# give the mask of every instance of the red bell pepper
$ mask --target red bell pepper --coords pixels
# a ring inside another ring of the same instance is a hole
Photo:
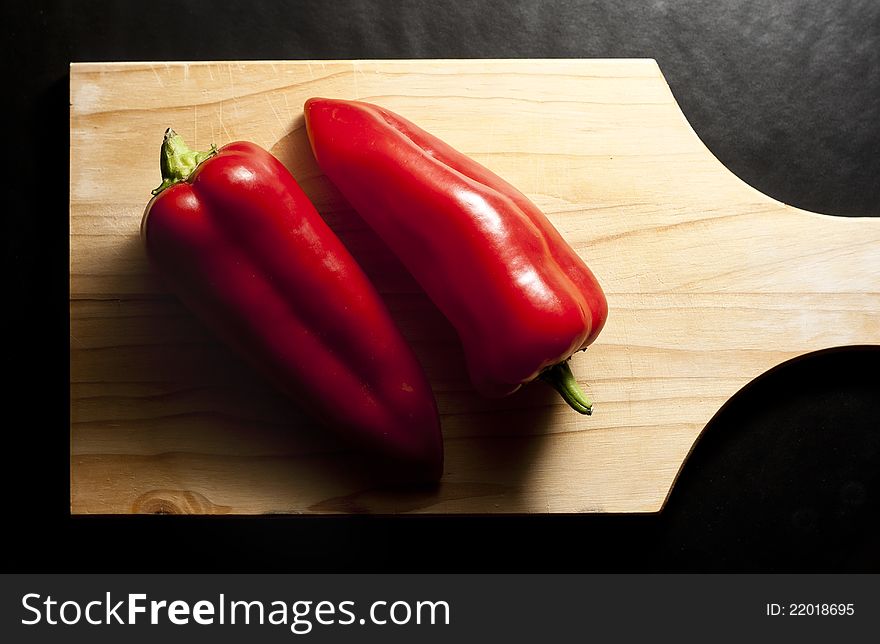
[[[149,257],[184,303],[223,339],[276,385],[327,425],[345,432],[398,464],[407,478],[436,479],[442,470],[442,443],[436,405],[424,373],[367,276],[324,221],[286,168],[272,155],[251,142],[235,142],[208,153],[193,153],[173,130],[167,130],[161,152],[162,183],[146,210],[141,229]]]
[[[304,104],[309,139],[318,164],[356,210],[396,254],[460,334],[474,387],[488,395],[507,395],[538,376],[551,383],[575,410],[589,415],[592,405],[573,377],[567,362],[573,353],[590,345],[603,327],[607,314],[606,298],[594,275],[538,208],[527,197],[492,172],[405,119],[385,109],[361,102],[313,98]]]

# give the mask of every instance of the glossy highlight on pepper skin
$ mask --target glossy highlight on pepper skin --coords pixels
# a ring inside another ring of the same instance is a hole
[[[458,331],[474,386],[488,396],[508,395],[540,375],[565,372],[572,381],[569,369],[553,369],[593,342],[604,325],[608,310],[606,299],[594,275],[543,214],[527,197],[495,174],[407,120],[383,108],[363,102],[313,98],[305,103],[306,122],[312,149],[321,168],[351,204],[399,258]],[[590,414],[590,406],[578,411]],[[555,385],[562,393],[567,387]]]
[[[424,373],[368,278],[335,234],[328,227],[287,169],[272,155],[252,143],[238,142],[227,145],[200,164],[188,178],[163,189],[148,205],[141,227],[149,258],[178,296],[220,337],[277,386],[327,426],[351,436],[400,470],[398,480],[435,480],[441,475],[443,450],[436,404]]]

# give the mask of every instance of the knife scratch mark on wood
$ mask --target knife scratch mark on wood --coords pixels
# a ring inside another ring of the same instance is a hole
[[[227,64],[227,70],[229,74],[229,84],[231,91],[232,95],[231,97],[233,109],[237,120],[239,115],[238,110],[238,106],[236,92],[233,77],[231,66]]]
[[[164,88],[165,85],[160,76],[153,65],[148,66],[155,77],[157,82],[160,86]]]
[[[218,118],[220,126],[224,133],[227,138],[227,141],[232,141],[233,137],[232,136],[227,128],[223,119],[223,102],[221,101],[218,105],[219,109]]]
[[[284,123],[273,104],[268,95],[264,97],[269,105],[276,120],[281,127],[284,132],[287,129]]]
[[[313,70],[310,62],[307,62],[307,67],[309,75],[309,78],[313,80],[315,78]]]

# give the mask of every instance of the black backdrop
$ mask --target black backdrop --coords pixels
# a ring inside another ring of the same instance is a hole
[[[15,172],[7,174],[4,226],[10,293],[7,363],[12,382],[7,391],[7,529],[16,542],[11,566],[31,570],[168,570],[557,571],[640,570],[805,571],[880,570],[880,348],[829,351],[787,364],[760,378],[729,402],[711,423],[686,466],[663,513],[653,516],[179,518],[175,517],[69,517],[68,510],[67,234],[68,136],[67,64],[72,61],[137,60],[505,57],[655,57],[690,123],[714,154],[738,176],[770,196],[802,208],[845,216],[880,216],[880,3],[815,1],[645,2],[584,1],[522,2],[169,2],[154,0],[148,3],[70,2],[21,3],[4,9],[7,104],[13,103],[3,136]]]

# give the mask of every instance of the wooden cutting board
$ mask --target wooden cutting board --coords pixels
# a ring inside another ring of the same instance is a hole
[[[880,219],[831,217],[794,209],[755,191],[724,168],[691,130],[654,60],[475,60],[471,61],[386,61],[72,64],[70,83],[70,271],[71,507],[72,513],[389,513],[652,512],[660,509],[690,449],[718,409],[750,380],[790,358],[829,346],[880,343]],[[268,148],[284,162],[370,275],[425,366],[438,400],[446,449],[445,475],[436,490],[389,491],[376,487],[359,455],[305,418],[211,336],[165,289],[147,264],[138,233],[142,211],[159,179],[158,149],[164,132],[171,125],[196,149],[245,138]],[[486,400],[471,392],[455,333],[397,262],[350,210],[314,163],[304,128],[302,104],[311,95],[368,100],[396,111],[492,169],[531,197],[593,269],[609,296],[610,321],[594,346],[573,360],[574,373],[596,401],[592,418],[572,413],[550,389],[537,383],[504,400]]]

